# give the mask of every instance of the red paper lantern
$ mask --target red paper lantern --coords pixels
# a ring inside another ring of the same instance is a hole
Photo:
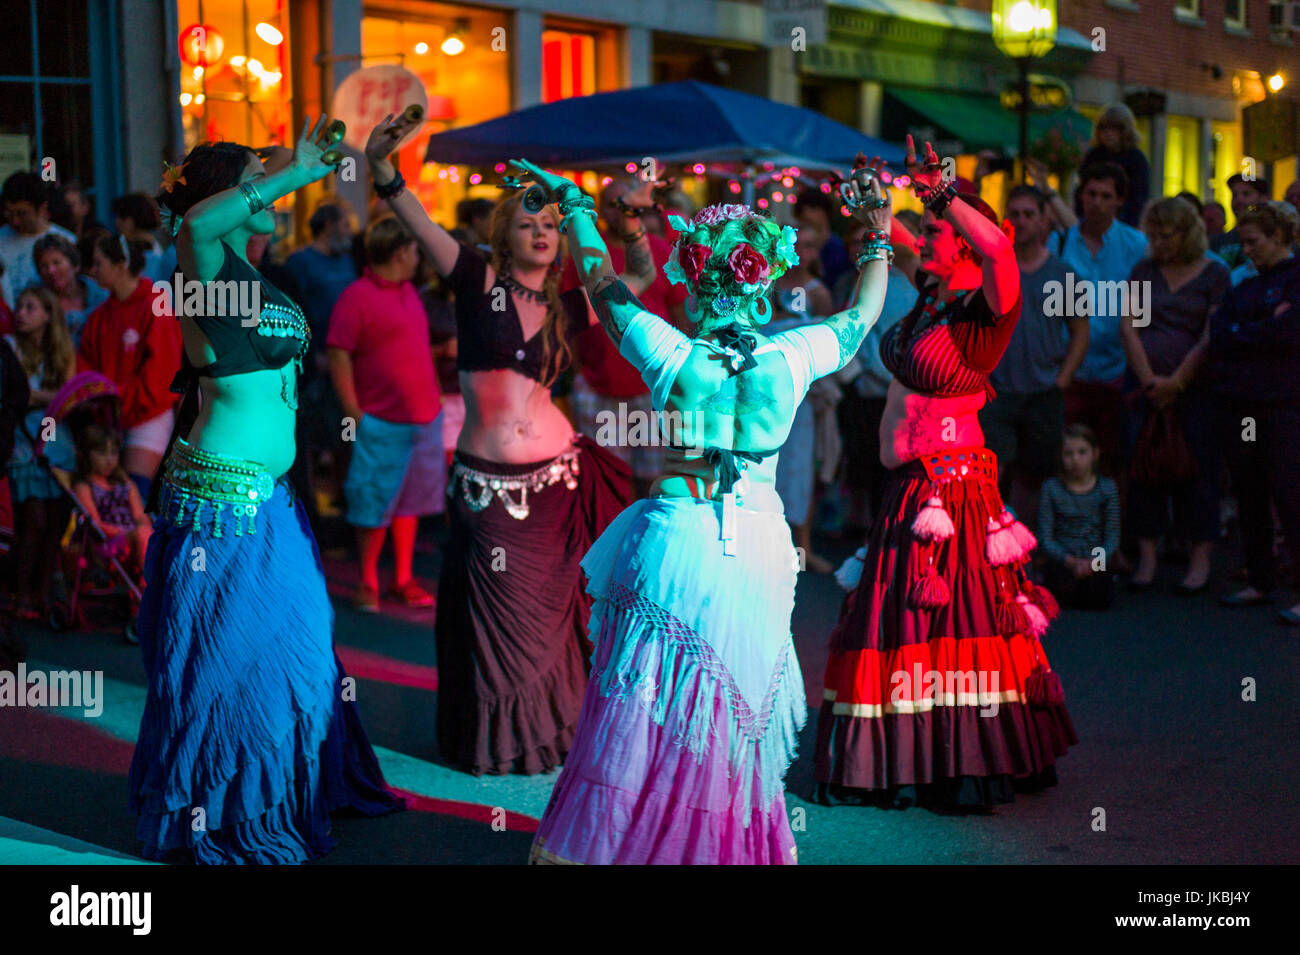
[[[224,40],[221,34],[216,28],[209,25],[194,24],[181,31],[179,38],[179,53],[182,60],[190,65],[207,67],[219,62],[224,51]]]

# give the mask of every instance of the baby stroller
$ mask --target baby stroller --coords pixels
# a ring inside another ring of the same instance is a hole
[[[51,602],[48,618],[50,629],[58,631],[73,627],[77,629],[101,629],[107,627],[99,608],[108,606],[117,626],[125,618],[123,633],[128,642],[136,643],[135,624],[142,594],[141,587],[108,544],[108,540],[96,525],[71,489],[70,471],[73,465],[65,453],[54,463],[44,452],[44,440],[29,435],[33,440],[38,460],[51,474],[73,504],[73,527],[65,539],[64,558],[64,577],[67,582],[66,597]],[[57,394],[46,410],[57,427],[76,437],[91,423],[120,432],[120,401],[114,382],[96,372],[85,372],[74,376]]]

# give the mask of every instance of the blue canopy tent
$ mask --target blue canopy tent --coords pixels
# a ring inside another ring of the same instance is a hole
[[[497,119],[432,135],[428,142],[426,161],[485,165],[521,157],[545,166],[604,165],[639,161],[651,156],[663,163],[686,161],[753,165],[769,161],[784,165],[847,169],[859,151],[901,168],[905,153],[900,147],[866,135],[812,111],[691,80],[577,97],[522,109]],[[747,193],[752,179],[746,178]]]

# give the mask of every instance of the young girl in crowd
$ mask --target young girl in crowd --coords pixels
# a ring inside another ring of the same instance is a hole
[[[140,576],[151,528],[137,487],[128,477],[120,461],[121,441],[116,432],[99,425],[89,425],[82,432],[77,443],[77,470],[72,490],[96,526],[106,538],[100,552],[120,559],[129,559],[128,565],[133,575]]]
[[[1118,552],[1120,537],[1119,496],[1115,481],[1097,474],[1100,450],[1096,435],[1085,424],[1073,424],[1064,431],[1061,476],[1047,479],[1041,489],[1038,540],[1049,561],[1046,572],[1048,586],[1063,604],[1092,609],[1106,609],[1113,600],[1115,585],[1111,564]]]
[[[56,479],[37,461],[37,444],[41,444],[41,454],[52,460],[59,460],[59,428],[45,428],[45,408],[72,375],[75,367],[75,355],[58,300],[49,290],[33,285],[19,295],[13,333],[5,339],[20,359],[30,387],[30,398],[24,424],[16,430],[14,451],[8,469],[14,511],[15,539],[11,557],[11,597],[16,615],[25,620],[37,619],[44,603],[45,590],[56,569],[60,537],[71,510]]]

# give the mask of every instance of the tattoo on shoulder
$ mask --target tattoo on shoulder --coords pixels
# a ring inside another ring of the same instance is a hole
[[[606,331],[617,340],[621,340],[622,334],[633,315],[639,310],[644,312],[645,308],[623,281],[615,277],[607,277],[597,287],[594,293],[590,296],[594,310]],[[616,306],[632,306],[632,308],[621,308],[616,311]]]

